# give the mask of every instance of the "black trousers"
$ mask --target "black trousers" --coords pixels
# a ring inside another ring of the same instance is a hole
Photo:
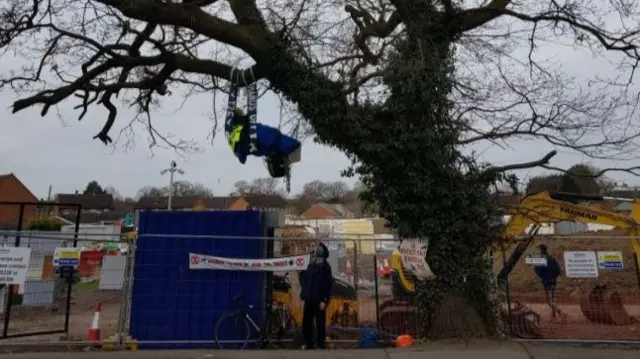
[[[315,319],[316,333],[316,340],[317,348],[324,349],[324,345],[326,334],[326,313],[324,310],[320,310],[320,302],[313,302],[305,301],[303,313],[303,317],[302,328],[304,340],[306,347],[310,349],[315,347],[313,337],[313,324]]]

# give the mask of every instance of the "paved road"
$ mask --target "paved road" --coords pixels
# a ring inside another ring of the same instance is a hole
[[[201,351],[197,350],[187,351],[174,350],[170,351],[151,351],[117,352],[118,359],[269,359],[324,359],[328,356],[334,359],[359,359],[366,355],[367,359],[423,359],[427,357],[431,359],[573,359],[638,359],[640,355],[640,350],[620,349],[582,348],[555,345],[533,344],[523,344],[511,342],[502,342],[480,341],[466,344],[460,343],[439,343],[423,345],[410,349],[337,350],[325,351],[226,351]],[[49,353],[45,354],[48,359],[113,359],[114,353],[110,352],[93,352],[89,351],[70,353],[65,352]],[[9,353],[1,355],[5,359],[43,359],[43,353],[30,353],[14,354]]]

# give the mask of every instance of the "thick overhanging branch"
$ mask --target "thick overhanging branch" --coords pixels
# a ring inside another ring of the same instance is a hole
[[[557,151],[553,150],[538,160],[523,162],[501,166],[492,166],[486,169],[484,173],[483,172],[483,177],[487,178],[491,182],[493,182],[496,176],[506,172],[544,166],[548,164],[552,158],[557,155]]]
[[[199,34],[233,46],[240,49],[253,56],[260,51],[260,44],[251,33],[247,27],[227,21],[207,13],[199,7],[151,1],[133,2],[129,0],[95,0],[118,10],[128,17],[145,22],[188,28]]]
[[[375,20],[366,10],[358,9],[350,5],[346,5],[345,9],[350,15],[352,19],[360,31],[354,36],[354,41],[357,47],[363,52],[365,61],[373,65],[378,64],[379,56],[376,56],[369,48],[367,44],[367,40],[372,37],[384,38],[388,36],[403,22],[399,12],[397,10],[392,13],[388,20]]]
[[[507,6],[512,2],[509,0],[492,0],[487,5],[480,7],[464,11],[459,15],[460,21],[461,31],[466,32],[475,29],[497,18],[502,14],[501,11],[507,8]]]

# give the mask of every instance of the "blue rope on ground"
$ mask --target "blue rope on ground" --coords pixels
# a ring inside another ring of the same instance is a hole
[[[376,333],[378,337],[382,339],[386,337],[386,339],[396,339],[398,335],[382,331],[372,327],[343,327],[332,326],[328,327],[329,331],[348,333],[360,333],[362,337],[367,331]]]

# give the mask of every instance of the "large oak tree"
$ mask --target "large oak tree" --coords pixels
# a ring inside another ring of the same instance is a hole
[[[462,149],[477,142],[511,143],[513,139],[537,139],[597,158],[610,158],[627,153],[638,134],[635,112],[636,94],[630,86],[638,59],[637,21],[632,3],[578,0],[457,2],[449,0],[348,0],[340,2],[317,0],[190,0],[7,0],[0,5],[0,46],[20,59],[20,68],[2,70],[1,87],[14,89],[23,96],[13,104],[14,112],[37,106],[45,116],[54,105],[74,100],[81,119],[100,106],[109,113],[96,138],[105,143],[113,142],[110,133],[118,121],[116,97],[136,106],[141,121],[154,141],[167,140],[153,126],[151,106],[185,85],[190,92],[214,92],[230,81],[243,85],[254,80],[280,95],[299,114],[296,118],[309,126],[318,140],[341,150],[352,158],[372,198],[402,235],[430,239],[428,257],[439,279],[421,286],[422,333],[431,337],[464,335],[471,327],[473,336],[495,333],[484,253],[491,242],[490,218],[496,214],[488,199],[488,186],[505,177],[509,170],[547,165],[553,154],[512,165],[486,167]],[[551,42],[618,54],[609,74],[574,79],[540,54],[539,49]],[[238,57],[247,59],[247,66],[233,72]],[[450,318],[461,326],[437,324]]]

